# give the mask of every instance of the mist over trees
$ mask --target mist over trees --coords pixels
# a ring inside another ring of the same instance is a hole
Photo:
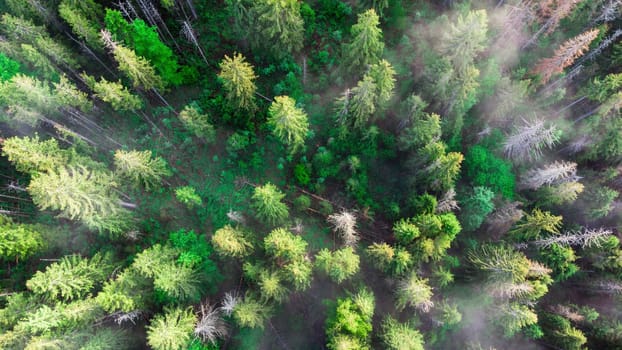
[[[245,349],[403,349],[622,349],[622,248],[620,244],[622,173],[622,0],[462,0],[458,1],[398,0],[122,0],[0,0],[0,349]]]

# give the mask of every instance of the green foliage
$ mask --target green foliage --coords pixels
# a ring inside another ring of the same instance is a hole
[[[9,161],[13,163],[15,167],[18,171],[35,174],[33,173],[48,171],[56,169],[69,161],[67,153],[62,151],[55,139],[49,139],[44,141],[40,140],[38,134],[33,137],[12,137],[3,141],[2,154],[7,157]]]
[[[410,220],[406,219],[402,219],[395,223],[393,227],[393,231],[394,235],[398,242],[404,245],[407,245],[411,243],[417,238],[421,235],[419,228]]]
[[[20,64],[16,61],[15,61],[8,57],[4,53],[0,53],[0,81],[8,81],[20,71]]]
[[[288,281],[293,284],[295,290],[300,291],[305,290],[309,288],[311,284],[312,274],[312,263],[308,259],[304,258],[300,258],[287,264],[283,268],[283,272],[284,278]]]
[[[178,187],[175,191],[176,198],[182,203],[183,203],[190,209],[191,209],[197,206],[202,206],[203,202],[201,198],[197,193],[195,188],[190,186],[184,186],[182,187]]]
[[[487,149],[479,145],[475,145],[469,149],[466,155],[464,163],[464,174],[474,185],[486,187],[497,193],[501,194],[508,199],[513,199],[515,196],[515,177],[511,169],[511,164],[497,157]]]
[[[14,223],[8,218],[0,216],[0,258],[7,261],[12,260],[18,261],[19,259],[23,260],[39,252],[45,245],[43,238],[38,228],[24,224],[18,224]]]
[[[311,176],[309,167],[304,164],[297,164],[294,168],[294,176],[298,183],[299,183],[304,186],[309,184],[311,180]],[[309,202],[309,204],[307,207],[311,204]],[[298,197],[299,198],[302,196]]]
[[[503,330],[505,336],[509,338],[513,336],[522,329],[529,326],[537,323],[538,319],[537,314],[530,310],[527,306],[515,303],[512,303],[507,306],[504,306],[501,311],[501,314],[498,319],[498,324]]]
[[[26,283],[27,287],[35,293],[42,296],[51,301],[68,301],[83,297],[93,290],[98,284],[104,281],[111,269],[108,258],[98,254],[89,259],[81,258],[76,255],[67,256],[52,264],[46,268],[45,272],[37,271],[33,277]]]
[[[284,223],[289,216],[289,211],[286,205],[280,201],[286,196],[274,185],[270,183],[266,183],[265,185],[256,187],[253,194],[251,206],[252,206],[258,219],[267,224],[272,225],[276,225]]]
[[[86,75],[82,75],[88,85],[94,91],[95,95],[103,101],[111,104],[112,108],[118,111],[135,110],[142,108],[143,104],[142,100],[138,96],[134,95],[124,86],[120,82],[110,82],[102,77],[98,83],[95,79]]]
[[[268,49],[272,54],[278,57],[282,57],[287,53],[294,53],[298,51],[302,48],[303,44],[304,23],[300,13],[301,4],[295,0],[258,0],[253,2],[252,6],[249,11],[253,21],[253,26],[251,30],[251,34],[253,38],[252,42],[255,47]]]
[[[306,252],[307,242],[302,237],[295,235],[283,228],[278,228],[271,231],[264,239],[264,248],[269,255],[280,260],[292,261],[300,259],[304,256]]]
[[[471,193],[469,192],[463,196],[464,199],[460,200],[461,205],[461,209],[459,217],[463,228],[467,231],[473,231],[479,228],[485,219],[487,215],[491,213],[494,209],[494,204],[492,201],[494,197],[494,193],[488,188],[479,186],[473,188]]]
[[[587,343],[587,339],[582,331],[572,326],[569,320],[561,316],[549,313],[543,313],[541,320],[545,338],[555,346],[565,349],[572,350],[580,350],[585,349],[584,345]]]
[[[75,1],[69,1],[63,0],[59,5],[58,10],[60,17],[67,22],[79,39],[83,40],[92,47],[97,50],[101,50],[103,46],[99,36],[99,31],[98,24],[93,22],[88,16],[91,15],[97,17],[101,11],[100,5],[90,1],[84,2],[87,4],[92,4],[95,6],[81,6],[86,8],[75,7]]]
[[[128,179],[136,185],[142,184],[148,191],[161,184],[162,178],[172,175],[171,171],[168,169],[166,161],[160,157],[152,158],[151,151],[129,151],[117,150],[114,155],[115,169],[115,173],[119,176]]]
[[[565,247],[557,244],[553,244],[545,248],[539,249],[539,255],[543,263],[550,268],[553,269],[554,276],[556,281],[563,281],[569,278],[579,271],[579,267],[573,263],[577,258],[574,251],[571,247]]]
[[[179,114],[179,118],[187,129],[193,133],[196,137],[203,138],[207,142],[213,142],[216,136],[216,133],[213,125],[209,123],[209,119],[207,115],[202,113],[198,107],[194,105],[186,105]]]
[[[467,253],[467,260],[477,269],[486,273],[489,280],[494,281],[504,281],[523,282],[529,272],[529,261],[523,254],[512,249],[501,245],[483,245],[475,249],[471,250]]]
[[[295,101],[291,98],[287,96],[276,96],[269,108],[268,113],[269,115],[267,123],[271,128],[276,137],[288,146],[291,155],[304,146],[304,141],[307,135],[309,126],[306,113],[295,105]]]
[[[373,243],[372,245],[368,246],[366,250],[367,254],[371,260],[372,265],[379,269],[384,270],[388,270],[394,260],[395,254],[395,249],[391,246],[386,243]]]
[[[249,110],[255,109],[254,95],[256,91],[256,86],[254,81],[257,77],[254,72],[253,66],[246,62],[244,56],[236,52],[231,59],[227,54],[220,63],[221,70],[218,76],[227,92],[227,98],[231,104],[238,108]]]
[[[520,238],[525,239],[537,239],[543,231],[552,234],[560,234],[559,230],[562,224],[562,216],[557,216],[553,215],[549,212],[544,212],[537,208],[533,210],[531,214],[526,214],[524,220],[520,223],[516,224],[514,228],[509,232]]]
[[[408,323],[400,323],[389,315],[382,323],[382,336],[383,342],[387,349],[394,350],[423,350],[424,340],[422,334],[411,325]]]
[[[186,348],[191,338],[197,318],[190,307],[185,309],[178,307],[164,310],[164,314],[159,314],[155,316],[147,327],[147,340],[149,345],[156,350],[181,350]]]
[[[181,67],[178,64],[177,59],[172,50],[161,41],[155,27],[147,25],[142,19],[136,19],[129,23],[125,20],[120,12],[116,10],[107,9],[104,20],[106,27],[116,39],[124,43],[133,49],[137,55],[143,57],[151,63],[158,74],[166,84],[177,86],[182,83],[183,77],[180,72]]]
[[[119,44],[111,43],[114,59],[118,64],[119,70],[129,77],[134,87],[136,88],[140,87],[146,90],[155,89],[163,89],[165,84],[160,76],[156,72],[154,68],[148,60],[136,54],[136,52]]]
[[[211,241],[217,253],[221,255],[238,258],[242,258],[248,255],[253,251],[253,247],[246,237],[243,231],[239,229],[231,227],[230,225],[226,225],[215,232],[212,237]]]
[[[263,329],[265,321],[269,316],[270,308],[265,304],[255,300],[251,296],[246,296],[243,300],[237,303],[233,311],[233,319],[237,322],[240,327],[257,328]]]
[[[143,309],[146,307],[147,300],[153,296],[149,292],[149,281],[133,268],[127,268],[117,275],[116,279],[107,281],[104,285],[101,291],[97,294],[96,301],[105,311],[111,313],[119,311],[124,312],[130,312]]]
[[[369,349],[369,335],[372,330],[372,319],[374,308],[374,295],[365,290],[361,290],[350,298],[338,299],[335,310],[327,319],[326,324],[326,332],[328,340],[328,348],[332,350],[347,349]]]
[[[262,270],[257,277],[257,282],[261,295],[261,299],[266,302],[272,300],[279,302],[283,302],[287,298],[288,294],[288,290],[283,284],[281,276],[278,272],[272,271]]]
[[[374,9],[370,9],[358,15],[358,20],[356,24],[352,26],[351,31],[353,39],[349,44],[344,44],[342,51],[345,66],[352,70],[360,70],[369,65],[377,63],[382,55],[384,49],[384,45],[382,37],[382,31],[379,27],[379,18]]]
[[[306,211],[311,205],[311,200],[309,196],[304,195],[300,195],[295,199],[293,203],[294,207],[297,211],[302,212]]]
[[[339,284],[355,275],[359,270],[359,264],[360,260],[358,256],[351,247],[346,247],[333,252],[326,249],[323,249],[316,255],[315,264],[316,269],[327,275],[335,282]]]

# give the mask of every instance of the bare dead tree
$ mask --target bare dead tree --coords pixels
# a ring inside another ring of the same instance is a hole
[[[620,8],[622,5],[622,0],[611,0],[603,5],[599,16],[593,20],[593,23],[597,23],[604,22],[602,23],[610,22],[616,19],[620,14]]]
[[[238,291],[228,291],[230,292],[226,292],[221,302],[221,303],[220,309],[224,315],[229,316],[233,313],[235,306],[240,302],[240,298],[237,292]]]
[[[508,137],[504,145],[504,152],[507,157],[515,161],[521,161],[537,159],[541,156],[544,149],[552,147],[558,141],[559,137],[555,125],[546,126],[543,120],[536,118],[530,121],[523,119],[523,125],[518,127],[513,134]]]
[[[193,44],[198,51],[204,61],[206,65],[209,65],[208,61],[201,47],[195,32],[193,28],[190,23],[191,22],[185,21],[183,21],[182,26],[182,34],[187,40]]]
[[[340,212],[328,216],[327,221],[333,225],[333,229],[338,233],[345,246],[355,246],[360,239],[359,234],[356,229],[356,216],[351,212],[344,209]]]
[[[221,310],[214,305],[204,304],[200,305],[199,319],[194,330],[194,334],[204,342],[209,342],[215,345],[218,339],[224,339],[228,336],[229,332],[228,326],[222,318],[221,314]]]
[[[545,165],[544,167],[532,169],[526,172],[521,182],[521,188],[535,190],[545,185],[553,185],[565,182],[576,181],[580,178],[576,175],[577,168],[577,164],[573,162],[558,161]]]
[[[454,188],[450,188],[447,192],[446,191],[438,202],[436,209],[436,213],[442,213],[449,212],[455,210],[459,210],[460,208],[455,198],[456,193]]]
[[[579,246],[583,248],[596,247],[600,247],[613,232],[609,229],[600,228],[598,229],[585,229],[579,232],[570,231],[560,235],[538,240],[531,242],[534,245],[540,248],[547,248],[555,244],[566,246]]]

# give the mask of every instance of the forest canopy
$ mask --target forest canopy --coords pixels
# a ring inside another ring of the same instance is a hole
[[[622,198],[622,0],[224,0],[0,0],[0,349],[49,349],[262,350],[266,349],[393,350],[452,349],[622,349]]]

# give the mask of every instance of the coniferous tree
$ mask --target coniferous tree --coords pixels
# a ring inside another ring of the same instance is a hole
[[[254,34],[253,43],[255,47],[261,47],[268,48],[271,52],[277,56],[281,56],[285,53],[294,53],[300,50],[303,44],[304,22],[300,14],[300,3],[295,0],[256,0],[253,4],[250,10],[250,15],[254,24],[252,29]]]
[[[316,268],[331,278],[335,282],[339,284],[355,275],[359,270],[359,264],[360,260],[358,256],[351,247],[346,247],[339,250],[332,252],[326,249],[321,250],[316,256],[315,264]]]
[[[423,350],[424,341],[421,333],[408,323],[401,323],[389,316],[383,321],[382,328],[382,338],[387,349],[394,350]]]
[[[160,157],[152,158],[151,151],[129,151],[117,150],[114,155],[115,169],[115,173],[120,176],[127,178],[135,184],[142,184],[148,190],[160,184],[163,177],[171,176],[171,172],[167,167],[166,161]]]
[[[563,72],[564,68],[568,67],[589,48],[589,44],[599,35],[599,29],[591,29],[567,41],[556,50],[553,57],[540,60],[534,68],[533,73],[541,75],[541,83],[544,84],[549,81],[552,76]]]
[[[227,225],[215,231],[211,239],[213,245],[216,252],[222,255],[238,258],[242,258],[251,253],[253,249],[252,245],[246,238],[241,230],[232,227]]]
[[[396,308],[399,310],[403,310],[408,306],[415,308],[423,312],[428,312],[434,304],[431,300],[432,294],[432,289],[428,284],[428,280],[419,278],[414,270],[410,275],[399,281],[396,290]]]
[[[110,82],[102,77],[98,82],[92,77],[84,75],[82,76],[98,98],[105,102],[110,103],[113,109],[118,111],[135,110],[142,108],[143,104],[142,100],[137,96],[133,94],[120,82]]]
[[[197,319],[191,308],[184,309],[179,307],[164,309],[164,314],[159,314],[155,316],[147,327],[147,341],[150,346],[157,350],[180,350],[186,348],[191,338]]]
[[[27,283],[27,287],[35,293],[42,296],[51,301],[72,300],[85,296],[99,283],[103,281],[111,270],[111,266],[105,257],[98,254],[89,259],[82,258],[78,256],[74,255],[64,257],[58,262],[54,263],[46,268],[45,272],[38,271]]]
[[[34,174],[38,172],[44,172],[54,170],[69,162],[69,160],[66,153],[59,147],[58,143],[55,139],[51,139],[40,141],[38,134],[33,137],[14,137],[4,140],[2,147],[2,154],[8,158],[14,165],[18,171]]]
[[[234,319],[241,327],[258,328],[263,329],[265,321],[268,317],[271,310],[267,305],[255,300],[251,296],[246,296],[243,300],[239,301],[234,307],[232,315]]]
[[[359,82],[356,87],[347,90],[341,97],[337,99],[337,107],[338,117],[341,123],[347,125],[351,125],[358,129],[364,128],[376,110],[377,88],[373,78],[367,75]]]
[[[212,142],[215,138],[215,129],[213,125],[209,123],[208,115],[202,113],[198,107],[193,105],[186,105],[183,109],[179,114],[179,118],[187,129],[195,134],[196,137],[202,138],[207,142]]]
[[[267,123],[272,129],[274,134],[284,143],[287,145],[292,154],[304,146],[304,141],[307,135],[309,125],[308,124],[306,113],[301,109],[295,106],[295,101],[291,98],[287,96],[277,96],[270,106],[268,111],[269,115]]]
[[[238,108],[249,110],[253,110],[255,107],[254,97],[256,90],[256,86],[254,81],[257,77],[254,72],[252,65],[245,61],[245,57],[241,54],[235,52],[232,57],[225,55],[220,64],[220,71],[218,75],[227,93],[227,98],[231,104]]]
[[[13,223],[11,219],[0,216],[0,258],[6,261],[14,260],[16,262],[23,260],[40,251],[45,246],[42,235],[36,227],[23,224]]]
[[[306,252],[307,242],[300,236],[295,235],[282,228],[272,230],[264,239],[264,248],[269,255],[280,260],[293,261],[300,259]]]
[[[382,31],[379,27],[379,18],[374,9],[370,9],[358,15],[357,23],[351,27],[352,40],[349,44],[344,44],[342,51],[344,58],[344,63],[350,70],[363,70],[368,65],[376,64],[381,58],[384,48],[384,44],[382,36]]]
[[[286,205],[280,201],[286,196],[277,187],[270,183],[264,184],[266,185],[256,187],[252,199],[251,205],[254,209],[257,217],[266,224],[275,225],[282,223],[289,217],[289,211]]]
[[[449,27],[444,34],[444,40],[441,41],[442,44],[441,51],[450,61],[459,74],[463,74],[472,63],[476,55],[485,49],[485,43],[487,38],[488,24],[487,14],[485,10],[478,10],[476,11],[470,11],[465,15],[459,15],[456,20],[449,23]]]

